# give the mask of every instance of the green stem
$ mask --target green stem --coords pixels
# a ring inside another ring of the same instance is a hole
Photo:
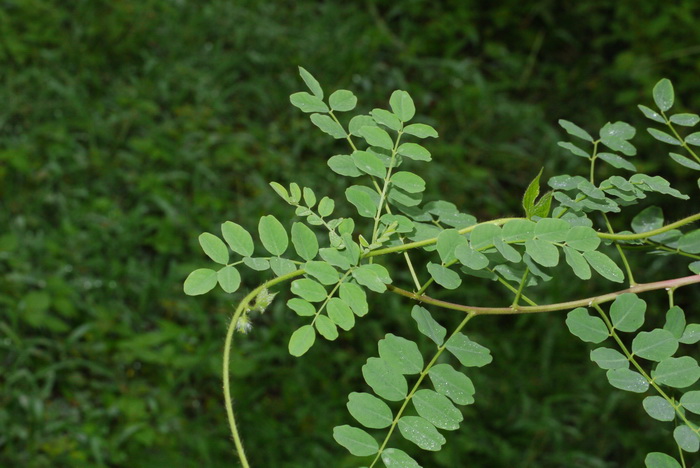
[[[593,307],[598,311],[609,330],[610,334],[614,339],[627,358],[644,378],[674,409],[679,418],[691,428],[697,434],[700,428],[694,429],[692,424],[688,420],[682,410],[680,405],[660,388],[637,361],[616,332],[613,325],[607,315],[598,304],[593,304]]]
[[[594,175],[595,161],[597,158],[597,148],[600,140],[598,140],[594,142],[593,152],[592,155],[590,159],[591,162],[590,167],[590,183],[594,185]]]
[[[700,158],[687,144],[684,139],[680,137],[675,128],[670,121],[662,110],[661,114],[665,120],[666,124],[672,132],[678,141],[681,142],[681,146],[687,151],[700,163]]]
[[[337,290],[340,286],[351,273],[354,268],[350,268],[340,279],[335,285],[331,291],[327,296],[321,306],[317,310],[311,323],[312,327],[314,325],[318,317]]]
[[[603,239],[618,240],[622,241],[644,239],[652,237],[694,222],[700,220],[700,213],[698,214],[692,215],[675,222],[653,230],[632,234],[618,234],[598,233],[598,236]]]
[[[517,307],[523,291],[529,272],[529,267],[526,267],[525,271],[522,277],[518,288],[513,302],[511,307]]]
[[[489,268],[488,270],[496,276],[497,280],[516,295],[518,290],[514,287],[504,278],[495,270]],[[533,301],[523,294],[521,294],[521,298],[526,302],[532,306],[538,305]]]
[[[700,255],[696,255],[685,252],[678,249],[674,249],[653,241],[647,239],[643,242],[659,250],[661,250],[684,256],[698,260],[700,260]]]
[[[346,139],[350,145],[353,150],[353,151],[357,151],[357,149],[351,137],[349,132],[346,131]],[[342,128],[344,129],[344,128],[333,112],[332,109],[330,112],[329,110],[329,114],[334,121]]]
[[[386,198],[387,191],[390,184],[390,180],[397,153],[398,146],[400,142],[403,132],[399,129],[397,136],[397,138],[391,153],[390,163],[389,164],[380,196],[378,208],[375,216],[372,237],[372,245],[376,242],[377,238],[379,221]]]
[[[629,281],[630,286],[634,286],[636,283],[633,276],[629,263],[619,243],[615,242],[615,245],[620,255],[627,273]],[[602,213],[607,227],[610,233],[611,234],[615,234],[613,229],[606,214]]]
[[[649,283],[641,283],[626,289],[597,296],[576,300],[540,306],[494,307],[482,307],[457,304],[410,292],[392,285],[386,287],[392,292],[422,303],[430,304],[442,308],[480,315],[502,315],[519,314],[540,313],[570,310],[579,307],[589,307],[595,304],[600,304],[612,301],[619,296],[625,293],[639,293],[670,288],[676,288],[692,284],[700,283],[700,274]]]
[[[428,374],[430,370],[444,351],[451,338],[461,331],[464,327],[476,314],[470,312],[462,321],[446,341],[441,345],[429,363],[427,364],[409,393],[406,397],[401,407],[394,418],[387,434],[374,459],[369,468],[373,468],[379,459],[396,427],[397,424],[415,393],[419,388],[422,382]]]
[[[257,295],[262,290],[304,274],[305,270],[298,270],[291,273],[275,278],[264,283],[254,289],[247,295],[243,299],[238,305],[230,322],[228,327],[224,346],[223,357],[223,387],[225,403],[230,429],[234,440],[235,447],[243,468],[249,468],[250,466],[245,454],[244,448],[236,425],[235,416],[233,409],[232,398],[230,388],[230,353],[233,340],[233,334],[238,320],[245,310],[248,305]]]

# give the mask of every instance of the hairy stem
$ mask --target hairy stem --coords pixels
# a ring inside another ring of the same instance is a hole
[[[233,335],[237,322],[249,304],[257,295],[262,290],[304,274],[305,270],[298,270],[291,273],[275,278],[264,283],[254,289],[247,295],[243,299],[238,305],[230,322],[228,327],[224,346],[223,357],[223,389],[226,409],[230,428],[236,449],[243,468],[250,468],[244,449],[236,424],[232,401],[232,397],[230,389],[230,355],[233,339]]]

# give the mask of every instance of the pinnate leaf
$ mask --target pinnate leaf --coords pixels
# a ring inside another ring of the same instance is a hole
[[[417,391],[414,395],[412,399],[413,404],[418,414],[439,429],[452,430],[458,429],[459,423],[464,419],[461,413],[447,397],[432,390],[423,389]]]
[[[649,387],[648,381],[639,373],[625,368],[619,368],[617,369],[612,369],[607,371],[606,376],[611,385],[616,388],[635,393],[643,393],[647,391]]]
[[[382,429],[390,426],[393,420],[393,415],[391,410],[385,402],[371,394],[354,392],[349,394],[349,400],[347,404],[348,411],[359,423],[368,428],[377,429]]]
[[[289,352],[292,356],[299,357],[306,353],[313,345],[315,341],[316,333],[314,329],[311,325],[304,325],[298,329],[291,335],[288,347]]]
[[[333,429],[333,437],[336,442],[347,449],[352,455],[359,456],[368,456],[376,454],[379,449],[377,441],[368,433],[361,429],[346,425],[338,426]]]
[[[254,251],[254,244],[251,235],[241,226],[228,220],[221,225],[221,229],[223,237],[231,250],[245,257],[252,256]]]
[[[633,332],[639,329],[643,324],[647,305],[645,301],[641,299],[636,295],[631,293],[626,293],[617,297],[610,308],[610,315],[612,322],[614,328],[624,332]]]
[[[184,283],[184,290],[185,294],[192,296],[205,294],[213,289],[216,285],[218,280],[217,276],[217,272],[211,269],[202,268],[195,270],[189,274]]]
[[[420,332],[429,338],[439,346],[443,344],[446,334],[446,329],[436,321],[432,317],[428,310],[418,305],[415,305],[412,310],[411,314],[412,318],[416,321],[418,329]]]
[[[394,335],[389,332],[378,344],[380,357],[396,369],[401,373],[409,375],[421,373],[424,363],[423,358],[415,342]]]
[[[210,233],[202,233],[199,237],[199,242],[205,254],[215,262],[224,265],[228,264],[229,256],[229,252],[225,243],[218,237]]]
[[[217,271],[217,279],[219,284],[224,291],[228,293],[232,293],[236,291],[239,287],[241,282],[241,278],[239,272],[235,267],[231,266],[226,266]]]
[[[577,308],[567,314],[566,324],[571,333],[579,338],[583,341],[597,344],[608,338],[609,332],[602,319],[598,317],[591,316],[585,308]]]
[[[447,350],[451,353],[466,367],[482,367],[492,362],[493,358],[487,348],[472,341],[465,335],[461,333],[457,333],[450,338],[446,344]]]
[[[362,372],[364,379],[377,395],[389,401],[401,401],[407,396],[408,390],[407,382],[404,376],[394,367],[384,360],[380,358],[370,357],[362,368]]]
[[[265,249],[273,255],[278,256],[282,255],[287,249],[289,241],[285,227],[272,215],[262,216],[259,222],[258,228],[260,239]]]
[[[472,381],[464,374],[456,370],[448,364],[436,364],[428,372],[434,387],[437,392],[448,397],[454,402],[461,405],[473,404],[474,400],[473,396],[475,391]]]
[[[398,425],[400,432],[404,438],[412,442],[422,449],[430,451],[439,451],[446,440],[437,430],[432,424],[422,417],[414,416],[404,416],[399,420]]]

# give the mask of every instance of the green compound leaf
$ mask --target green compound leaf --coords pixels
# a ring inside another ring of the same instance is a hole
[[[362,368],[362,373],[366,382],[374,391],[379,396],[389,401],[401,401],[407,396],[408,390],[407,382],[405,378],[398,370],[383,359],[380,358],[370,357]]]
[[[259,222],[258,228],[260,239],[265,249],[273,255],[278,256],[282,255],[286,251],[289,242],[286,230],[282,224],[272,215],[262,216]]]
[[[342,139],[348,136],[346,132],[341,125],[329,116],[324,114],[315,113],[310,116],[311,122],[322,131],[336,139]]]
[[[480,270],[486,268],[489,264],[488,258],[480,252],[473,250],[471,246],[467,245],[461,245],[456,247],[455,251],[455,255],[459,262],[468,267],[474,270]]]
[[[686,410],[696,414],[700,414],[700,391],[691,391],[686,393],[681,397],[680,402],[681,404]]]
[[[349,177],[357,177],[362,175],[362,172],[358,170],[355,164],[352,159],[350,155],[334,155],[326,162],[332,171],[338,174]]]
[[[652,373],[653,379],[658,383],[675,388],[685,388],[694,384],[700,377],[700,369],[696,360],[689,356],[683,356],[678,358],[668,358],[660,362]]]
[[[343,282],[339,288],[339,296],[343,302],[347,304],[357,316],[362,317],[368,313],[368,305],[365,291],[357,284]]]
[[[569,142],[558,142],[557,145],[567,150],[573,154],[577,156],[582,157],[588,159],[590,158],[590,155],[575,145]]]
[[[635,135],[636,131],[632,126],[624,122],[617,122],[613,123],[608,123],[602,127],[599,133],[601,141],[607,147],[615,151],[619,151],[628,156],[634,156],[636,153],[636,149],[632,144],[627,141]]]
[[[586,260],[595,271],[605,278],[611,281],[621,283],[624,279],[624,274],[620,268],[606,255],[598,251],[593,251],[591,252],[584,252],[583,255]]]
[[[700,118],[697,114],[687,113],[679,113],[671,116],[669,120],[673,123],[679,125],[688,127],[692,127],[696,125],[696,124],[700,122]]]
[[[677,139],[669,134],[663,131],[653,128],[647,128],[648,133],[655,139],[664,143],[676,146],[680,146],[682,145],[681,141]]]
[[[394,335],[389,332],[378,344],[380,357],[392,366],[402,374],[411,375],[421,373],[424,363],[423,358],[415,342]]]
[[[660,123],[664,124],[665,122],[664,118],[658,113],[646,106],[640,105],[638,105],[638,107],[646,117],[658,123]]]
[[[419,138],[429,138],[427,137],[438,138],[438,132],[432,127],[428,125],[424,124],[410,124],[404,128],[403,133],[415,136]]]
[[[365,264],[352,271],[353,278],[361,285],[366,287],[375,292],[382,293],[386,290],[386,284],[391,284],[391,279],[386,268],[378,264]]]
[[[392,150],[394,145],[393,141],[389,134],[384,130],[378,127],[372,126],[365,126],[360,129],[359,133],[367,142],[371,146]]]
[[[205,294],[210,291],[216,286],[218,279],[217,272],[211,269],[202,268],[195,270],[189,274],[184,283],[183,289],[185,294],[192,296]]]
[[[429,262],[427,268],[431,276],[438,284],[447,289],[455,289],[461,285],[462,280],[458,273],[441,265]]]
[[[298,298],[293,298],[287,301],[287,306],[294,311],[297,315],[302,316],[314,316],[316,313],[316,309],[312,304],[305,300]]]
[[[304,325],[296,330],[291,336],[288,346],[289,353],[293,356],[299,357],[306,353],[313,345],[315,341],[316,333],[314,329],[311,325]]]
[[[412,160],[429,162],[432,158],[430,153],[427,149],[420,145],[413,143],[404,143],[399,146],[397,153]]]
[[[249,257],[253,255],[254,249],[254,243],[250,233],[241,226],[231,221],[227,221],[221,225],[221,229],[223,237],[231,250],[245,257]]]
[[[674,105],[674,91],[673,86],[670,80],[663,78],[654,87],[652,92],[654,101],[658,108],[663,112],[667,111]]]
[[[399,131],[403,125],[400,120],[394,113],[384,109],[376,108],[371,111],[372,116],[377,123],[385,126],[395,131]]]
[[[494,238],[495,247],[499,252],[506,260],[514,263],[518,263],[522,260],[522,256],[520,254],[516,249],[509,245],[505,243],[502,239],[498,238]]]
[[[227,247],[221,239],[210,233],[204,232],[199,237],[199,242],[205,254],[215,262],[224,265],[228,264],[229,256],[229,252]]]
[[[355,206],[360,216],[370,218],[374,218],[378,208],[378,199],[375,199],[374,194],[368,193],[369,187],[354,185],[345,190],[346,199]]]
[[[347,331],[353,328],[355,323],[355,317],[350,307],[340,299],[334,297],[329,300],[326,308],[328,315],[334,323],[344,330]]]
[[[385,402],[370,394],[353,392],[349,394],[349,400],[347,404],[348,411],[359,423],[368,428],[377,429],[382,429],[390,426],[393,421],[393,415],[391,410]]]
[[[694,161],[682,155],[676,153],[670,152],[669,155],[675,162],[689,169],[694,170],[700,171],[700,163]]]
[[[547,241],[536,239],[525,241],[525,246],[527,254],[536,262],[541,265],[547,267],[553,267],[557,265],[559,261],[559,251],[555,245]]]
[[[256,271],[264,271],[270,268],[270,264],[268,260],[264,258],[258,258],[244,257],[243,262],[246,266]]]
[[[655,206],[651,206],[643,210],[634,217],[631,224],[633,231],[637,233],[647,232],[662,227],[664,222],[664,217],[661,208]]]
[[[563,249],[565,257],[567,263],[578,277],[584,280],[587,280],[591,278],[591,271],[589,266],[582,254],[568,246],[565,246]]]
[[[475,250],[482,250],[494,245],[494,238],[501,238],[502,235],[500,227],[493,224],[479,224],[474,228],[470,235],[470,241],[471,247]]]
[[[680,343],[687,344],[694,344],[700,341],[700,324],[689,324],[686,328],[682,336],[679,340]]]
[[[345,255],[336,249],[332,248],[321,248],[319,251],[320,257],[328,263],[341,269],[342,270],[348,270],[351,265],[350,259]]]
[[[302,67],[299,67],[299,71],[300,75],[305,83],[309,89],[313,94],[315,96],[320,99],[323,99],[324,95],[321,87],[319,83],[307,70]]]
[[[587,226],[575,226],[568,231],[566,235],[565,241],[567,245],[579,251],[593,251],[597,249],[601,242],[595,230]]]
[[[383,451],[381,455],[382,460],[386,467],[393,468],[422,468],[419,464],[406,453],[398,449],[388,448]]]
[[[657,452],[653,452],[648,454],[645,459],[645,468],[681,468],[681,465],[673,458],[668,455],[661,453]]]
[[[672,421],[675,416],[675,409],[667,400],[659,396],[651,396],[643,399],[643,406],[648,415],[654,419],[661,421]]]
[[[429,338],[439,346],[443,344],[446,334],[446,329],[433,319],[428,310],[418,305],[415,305],[412,310],[411,314],[412,318],[416,321],[419,332],[420,332]]]
[[[405,171],[397,171],[390,179],[392,184],[405,191],[411,193],[419,193],[425,191],[425,180],[421,177],[413,173]]]
[[[656,329],[649,332],[640,332],[634,339],[632,345],[632,350],[635,355],[642,358],[658,362],[672,356],[678,348],[678,342],[671,332],[661,329]]]
[[[276,276],[282,276],[290,273],[296,271],[296,265],[291,260],[283,258],[277,257],[272,257],[269,262],[272,269]]]
[[[376,454],[379,449],[377,441],[368,433],[361,429],[346,425],[338,426],[333,429],[333,437],[336,442],[347,449],[352,455],[359,456],[368,456]]]
[[[602,319],[598,317],[591,316],[585,308],[577,308],[567,314],[566,324],[571,333],[583,341],[597,344],[608,338],[609,332]]]
[[[566,120],[560,119],[558,122],[561,127],[569,134],[582,139],[588,141],[592,143],[594,141],[591,135],[587,132],[575,124],[571,122]]]
[[[647,391],[649,387],[648,381],[639,373],[631,370],[622,368],[623,369],[612,369],[607,371],[606,376],[611,385],[616,388],[627,391],[637,393],[643,393]]]
[[[503,225],[502,232],[502,237],[504,241],[509,242],[527,241],[534,237],[534,233],[535,223],[529,220],[518,219],[514,219]]]
[[[305,260],[309,261],[316,257],[318,253],[318,241],[314,232],[304,224],[299,222],[295,222],[292,227],[291,232],[292,242],[298,255]]]
[[[333,212],[335,207],[335,201],[328,197],[323,197],[319,203],[318,208],[318,212],[319,216],[324,217],[330,216]]]
[[[339,335],[336,325],[327,315],[319,314],[316,319],[314,324],[318,332],[327,340],[332,341],[336,339]]]
[[[435,389],[439,393],[446,396],[456,403],[462,405],[468,405],[474,403],[474,397],[475,389],[471,380],[464,374],[456,370],[448,364],[439,364],[432,367],[428,373]]]
[[[356,167],[363,172],[376,177],[383,178],[386,176],[386,168],[381,160],[374,154],[364,151],[354,151],[351,157]]]
[[[686,327],[686,320],[685,315],[682,309],[677,306],[675,306],[668,310],[666,316],[666,320],[663,329],[668,330],[677,339],[682,338],[684,331]]]
[[[627,160],[617,155],[612,153],[602,152],[603,153],[598,153],[597,157],[602,160],[606,162],[616,168],[620,169],[624,169],[633,172],[637,172],[636,166]]]
[[[329,285],[336,284],[339,279],[339,274],[337,270],[327,262],[317,261],[309,261],[304,265],[304,269],[308,275],[312,276],[321,283],[325,285]]]
[[[318,97],[305,92],[300,92],[290,95],[290,101],[295,107],[299,108],[302,112],[309,113],[319,112],[322,113],[327,113],[329,110],[328,106]]]
[[[568,222],[562,219],[552,218],[544,218],[537,221],[534,231],[534,238],[550,242],[563,242],[567,237],[572,227]]]
[[[439,451],[446,442],[446,440],[437,430],[432,424],[422,417],[414,416],[404,416],[399,420],[398,425],[400,432],[404,438],[412,442],[422,449],[430,451]]]
[[[315,281],[307,278],[304,278],[293,281],[291,285],[291,292],[296,295],[310,302],[320,302],[325,300],[327,296],[327,293],[325,289],[322,285]]]
[[[367,115],[357,115],[352,117],[348,125],[349,130],[352,135],[359,135],[360,129],[366,126],[377,126],[377,124],[371,116]]]
[[[682,251],[687,253],[696,254],[700,253],[700,229],[693,231],[686,234],[681,237],[678,243],[678,249]]]
[[[632,293],[626,293],[617,297],[610,308],[610,315],[614,328],[620,331],[627,332],[636,332],[643,324],[647,306],[646,302]]]
[[[408,92],[401,90],[395,90],[390,97],[390,106],[393,112],[401,121],[406,122],[410,121],[415,116],[415,106],[413,101]]]
[[[241,277],[238,271],[235,267],[231,266],[227,266],[220,269],[217,273],[217,279],[219,284],[224,291],[228,293],[232,293],[236,291],[239,287],[241,282]]]
[[[675,428],[673,434],[675,440],[679,447],[685,452],[694,453],[700,449],[700,437],[687,425],[682,425]]]
[[[458,429],[459,425],[463,418],[461,413],[447,397],[432,390],[424,389],[416,392],[412,399],[413,404],[418,414],[439,429],[452,430]]]
[[[350,111],[354,109],[357,103],[357,98],[351,91],[347,90],[337,90],[330,95],[329,99],[329,103],[332,110],[343,112]]]
[[[602,347],[591,351],[590,355],[590,359],[594,362],[601,368],[605,370],[613,369],[628,368],[629,366],[629,362],[626,356],[616,350],[609,348]]]
[[[456,259],[455,250],[459,245],[468,246],[467,239],[455,229],[447,229],[438,234],[436,245],[439,256],[443,263],[447,263]]]
[[[457,333],[447,341],[446,346],[447,350],[451,353],[466,367],[482,367],[492,362],[493,358],[490,353],[489,349],[472,341],[465,335],[461,333]]]

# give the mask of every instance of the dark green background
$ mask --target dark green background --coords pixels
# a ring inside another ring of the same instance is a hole
[[[288,222],[294,213],[270,191],[267,181],[296,182],[337,198],[340,212],[352,213],[342,201],[344,184],[325,165],[327,157],[347,149],[321,133],[287,99],[303,87],[295,67],[302,64],[329,90],[348,87],[360,98],[359,110],[385,106],[393,89],[409,90],[418,107],[417,121],[433,124],[442,136],[428,145],[435,159],[422,174],[430,184],[426,200],[447,199],[481,220],[519,213],[519,197],[542,165],[546,178],[559,173],[585,173],[586,167],[555,145],[563,136],[555,121],[563,117],[594,131],[608,121],[625,120],[639,127],[637,168],[666,176],[687,193],[695,181],[667,161],[664,148],[647,136],[636,103],[650,104],[650,89],[662,76],[674,80],[682,108],[700,110],[700,7],[696,1],[436,1],[299,2],[148,0],[0,0],[0,467],[220,467],[236,465],[222,402],[219,372],[224,331],[235,299],[219,292],[200,299],[184,297],[181,282],[192,269],[208,265],[196,241],[200,231],[217,232],[220,222],[231,219],[254,231],[260,215],[272,213]],[[587,348],[567,333],[562,315],[474,320],[468,333],[493,350],[494,364],[470,373],[477,387],[477,403],[465,409],[465,422],[438,455],[416,455],[426,467],[639,467],[647,451],[676,452],[668,426],[655,423],[643,413],[640,397],[613,390],[589,360]],[[359,369],[386,331],[416,339],[408,302],[396,297],[374,298],[370,315],[335,343],[320,343],[303,359],[291,359],[286,350],[288,336],[301,321],[284,308],[285,288],[248,338],[239,339],[233,359],[236,404],[249,456],[255,467],[344,467],[355,461],[331,439],[332,426],[351,422],[345,408],[347,393],[364,389]],[[602,282],[581,284],[563,270],[561,277],[533,294],[541,302],[581,297],[612,288]],[[467,303],[503,304],[505,293],[493,284],[471,280],[453,298]],[[632,256],[642,282],[680,274],[684,264]],[[673,217],[689,215],[693,208],[652,196]],[[651,295],[652,321],[661,321],[664,297]],[[621,230],[641,206],[613,221]],[[457,315],[442,311],[435,314],[443,323],[456,323]],[[262,277],[246,276],[243,289],[253,288]],[[684,290],[677,300],[688,307],[693,293]],[[403,273],[395,273],[396,283],[410,284]]]

